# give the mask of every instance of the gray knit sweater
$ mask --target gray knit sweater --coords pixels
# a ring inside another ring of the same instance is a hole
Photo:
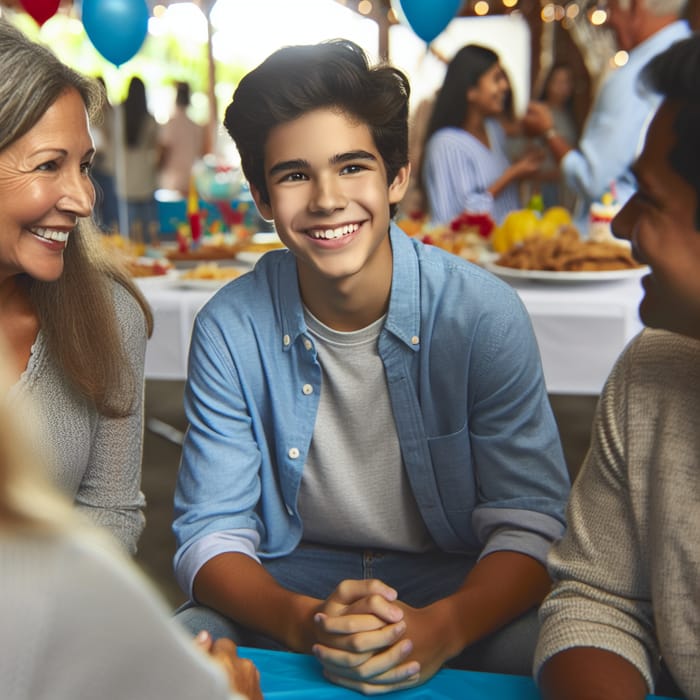
[[[145,500],[140,488],[143,433],[143,380],[147,326],[140,306],[124,288],[114,283],[114,298],[123,338],[137,378],[138,395],[133,414],[125,418],[107,418],[97,413],[94,407],[71,389],[49,352],[41,330],[37,336],[27,368],[13,389],[12,396],[28,396],[35,426],[31,433],[36,436],[44,450],[52,481],[94,523],[110,530],[128,552],[133,554],[145,523],[143,512]]]
[[[550,569],[557,584],[541,608],[542,629],[535,661],[535,676],[545,661],[559,651],[576,646],[599,647],[619,654],[640,670],[652,690],[659,657],[663,657],[675,681],[689,698],[700,700],[700,341],[661,331],[646,330],[632,342],[611,373],[598,406],[591,447],[572,491],[567,515],[568,529],[562,541],[550,551]]]

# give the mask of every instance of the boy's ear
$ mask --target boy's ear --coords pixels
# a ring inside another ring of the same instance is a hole
[[[259,190],[251,183],[249,183],[250,191],[257,208],[263,219],[267,221],[272,221],[274,217],[272,211],[270,204],[265,202]]]
[[[410,164],[407,164],[399,169],[393,181],[389,186],[389,203],[394,204],[400,202],[406,193],[409,184],[411,169]]]

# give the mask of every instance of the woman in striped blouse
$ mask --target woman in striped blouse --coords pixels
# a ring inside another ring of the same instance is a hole
[[[510,164],[505,149],[506,135],[497,118],[503,114],[505,102],[510,88],[508,79],[499,62],[498,55],[490,49],[476,45],[467,45],[458,52],[449,64],[444,82],[438,93],[427,132],[421,176],[427,198],[430,216],[434,223],[447,223],[465,211],[489,214],[499,224],[508,212],[520,207],[517,182],[537,171],[543,156],[540,151],[527,151],[517,162]]]

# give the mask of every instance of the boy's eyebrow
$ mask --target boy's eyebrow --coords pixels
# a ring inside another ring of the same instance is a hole
[[[277,174],[277,173],[292,170],[302,170],[308,168],[310,164],[308,161],[301,159],[294,159],[292,160],[284,161],[277,163],[270,168],[269,173],[270,176]]]
[[[376,156],[369,152],[361,149],[337,154],[329,159],[330,165],[356,160],[368,160],[377,161]],[[284,161],[277,163],[270,168],[269,175],[272,176],[278,173],[293,170],[302,170],[310,168],[310,163],[303,159],[291,159],[293,160]]]
[[[370,160],[375,161],[377,160],[376,156],[371,153],[361,149],[339,154],[330,159],[331,164],[341,163],[353,160]]]

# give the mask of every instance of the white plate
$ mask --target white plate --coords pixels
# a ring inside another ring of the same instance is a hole
[[[183,277],[183,271],[177,270],[168,274],[168,280],[171,285],[178,288],[212,292],[217,290],[229,282],[237,278],[215,279],[207,279],[189,278]],[[234,267],[240,270],[241,274],[248,272],[250,268],[240,265],[221,265],[221,267]]]
[[[245,264],[250,266],[254,266],[257,262],[267,251],[262,252],[246,251],[240,251],[236,256],[237,261]]]
[[[590,283],[622,280],[639,278],[649,271],[648,267],[631,268],[616,270],[588,271],[562,271],[528,270],[500,266],[492,262],[484,262],[484,268],[502,278],[526,280],[551,283]]]

